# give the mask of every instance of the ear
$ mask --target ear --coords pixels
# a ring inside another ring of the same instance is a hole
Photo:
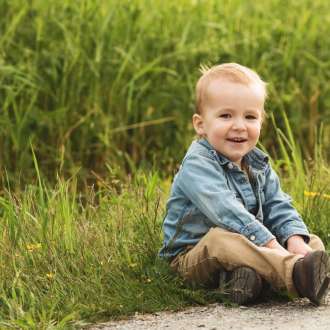
[[[204,125],[202,116],[198,114],[194,114],[192,118],[194,128],[197,134],[200,136],[204,135]]]

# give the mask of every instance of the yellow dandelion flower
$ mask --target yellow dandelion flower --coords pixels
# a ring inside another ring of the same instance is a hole
[[[304,191],[304,195],[307,197],[312,197],[319,196],[319,193],[315,192]]]
[[[54,277],[54,273],[47,273],[46,276],[48,279],[53,279]]]
[[[323,196],[321,196],[325,199],[330,200],[330,194],[323,194]]]
[[[307,197],[314,197],[318,196],[324,199],[330,200],[330,195],[328,194],[322,194],[318,192],[314,192],[304,191],[304,195]]]
[[[41,243],[37,243],[33,244],[27,244],[26,247],[29,252],[33,252],[35,250],[41,249]]]

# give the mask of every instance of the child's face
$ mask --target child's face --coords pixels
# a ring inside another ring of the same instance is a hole
[[[205,95],[205,99],[201,116],[196,113],[193,117],[193,123],[196,131],[200,136],[204,136],[215,149],[240,167],[242,159],[249,151],[255,147],[259,138],[261,128],[264,103],[264,97],[256,85],[247,86],[242,84],[229,81],[222,78],[211,82],[207,88]]]

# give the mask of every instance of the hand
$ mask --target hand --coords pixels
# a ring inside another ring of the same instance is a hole
[[[288,251],[280,245],[276,239],[273,239],[266,244],[264,246],[268,248],[276,250],[282,254],[284,256],[290,255],[289,251]]]
[[[302,237],[303,236],[296,235],[292,235],[287,241],[287,250],[291,253],[305,256],[307,254],[313,251],[312,250],[308,245],[307,245]]]

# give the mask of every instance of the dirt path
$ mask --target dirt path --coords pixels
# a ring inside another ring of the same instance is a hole
[[[108,330],[112,329],[121,330],[168,330],[172,329],[179,330],[203,329],[207,330],[236,329],[244,330],[248,329],[261,330],[276,329],[280,330],[284,329],[289,330],[307,329],[330,330],[330,295],[327,296],[327,304],[319,307],[315,307],[310,304],[304,299],[300,299],[290,302],[283,302],[273,301],[247,307],[226,307],[221,304],[214,304],[204,307],[194,307],[178,312],[164,312],[153,314],[137,314],[129,320],[125,320],[114,322],[102,323],[89,328],[91,330]]]

